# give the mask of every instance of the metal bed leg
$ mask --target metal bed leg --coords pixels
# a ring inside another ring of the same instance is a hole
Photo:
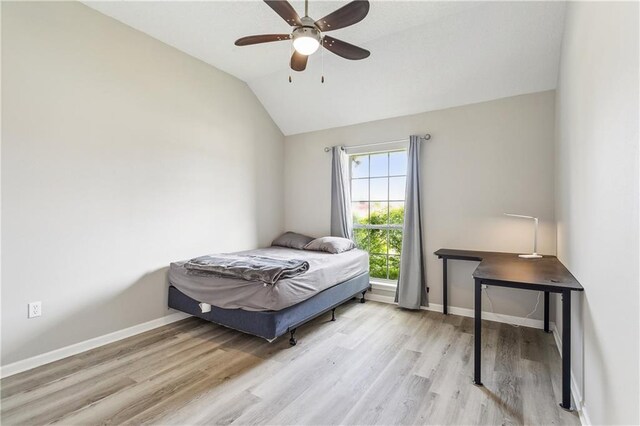
[[[335,321],[336,320],[335,315],[335,308],[334,308],[330,311],[332,312],[332,316],[331,321]]]
[[[295,338],[295,334],[296,330],[294,327],[294,329],[290,331],[290,336],[289,343],[291,346],[295,346],[297,343],[297,339]]]
[[[366,290],[361,293],[362,295],[361,300],[360,298],[360,303],[365,303],[365,298]]]

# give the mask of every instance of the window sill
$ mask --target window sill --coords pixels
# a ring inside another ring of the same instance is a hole
[[[377,279],[373,278],[375,279],[370,279],[370,283],[372,287],[374,290],[378,290],[395,291],[397,287],[397,283],[393,281],[389,281]]]

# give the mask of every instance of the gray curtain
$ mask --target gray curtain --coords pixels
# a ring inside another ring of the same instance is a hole
[[[423,233],[421,209],[420,178],[420,136],[411,136],[407,153],[408,157],[403,234],[398,284],[395,299],[399,306],[408,309],[419,309],[421,305],[426,306],[428,302],[426,288],[426,273],[424,253]]]
[[[331,192],[331,235],[344,238],[353,239],[353,229],[351,213],[351,204],[349,174],[349,162],[347,154],[341,146],[334,146],[332,149],[332,169]]]

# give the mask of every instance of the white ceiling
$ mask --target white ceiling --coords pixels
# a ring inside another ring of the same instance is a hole
[[[85,1],[87,5],[151,36],[246,81],[285,135],[289,135],[444,108],[556,88],[565,6],[564,2],[463,2],[441,1],[372,1],[369,15],[357,25],[330,33],[334,37],[370,49],[371,57],[361,61],[349,61],[325,51],[324,57],[325,84],[321,84],[322,58],[320,51],[312,56],[305,72],[297,73],[288,68],[290,42],[280,42],[237,48],[233,42],[241,36],[264,33],[289,33],[291,28],[266,5],[259,1],[193,1],[93,2]],[[347,1],[309,1],[309,16],[317,19],[344,5]],[[303,1],[295,0],[292,3],[301,16],[304,10]],[[294,83],[287,82],[290,74]]]

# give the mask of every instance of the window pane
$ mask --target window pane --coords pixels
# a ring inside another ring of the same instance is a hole
[[[370,255],[370,276],[374,278],[382,278],[387,279],[387,256],[383,255]]]
[[[352,194],[351,192],[351,197],[353,201],[369,201],[369,190],[368,186],[369,182],[368,179],[353,179],[351,188]]]
[[[389,204],[389,222],[392,224],[403,224],[404,214],[404,202],[393,202]]]
[[[387,254],[387,230],[372,229],[369,231],[370,245],[370,250],[369,250],[371,254]]]
[[[369,155],[364,155],[362,156],[351,156],[351,177],[356,178],[369,177]]]
[[[387,152],[382,154],[378,154],[370,155],[370,177],[383,176],[388,176],[388,156]]]
[[[406,151],[400,151],[396,152],[389,153],[389,175],[393,176],[394,175],[406,175],[407,161],[407,156]]]
[[[388,203],[384,202],[375,202],[371,204],[371,211],[369,219],[369,223],[373,225],[384,225],[388,224]]]
[[[401,253],[402,241],[402,230],[389,230],[389,254],[394,254],[398,255]]]
[[[368,237],[369,231],[366,229],[354,229],[354,236],[357,247],[363,250],[368,251],[369,249],[369,235]]]
[[[406,177],[394,177],[389,179],[389,200],[405,200],[405,193]]]
[[[371,178],[370,181],[370,201],[384,201],[388,200],[388,178]]]
[[[389,264],[389,268],[388,275],[390,280],[397,280],[399,276],[400,258],[399,256],[389,256],[388,262]]]
[[[369,202],[353,202],[351,207],[352,211],[353,223],[356,224],[367,224],[369,216]]]

